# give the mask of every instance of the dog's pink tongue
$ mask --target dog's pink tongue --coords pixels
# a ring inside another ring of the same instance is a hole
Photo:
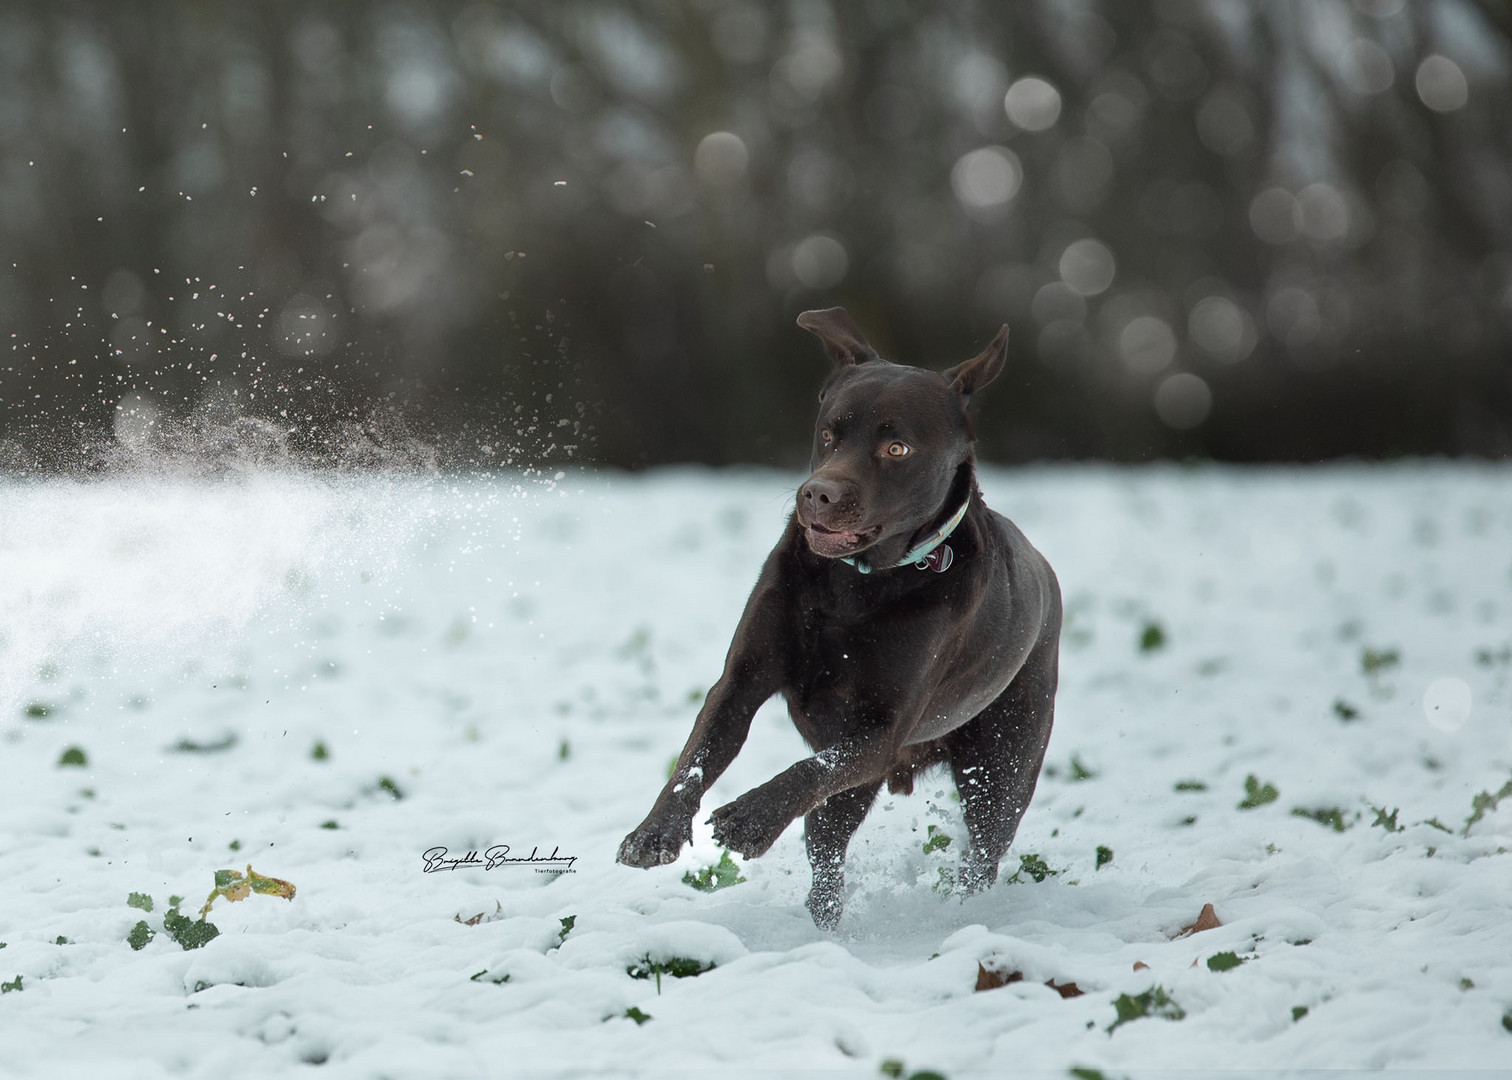
[[[824,532],[811,528],[806,530],[806,539],[812,551],[822,556],[833,557],[847,554],[856,547],[859,541],[859,534],[846,532]]]

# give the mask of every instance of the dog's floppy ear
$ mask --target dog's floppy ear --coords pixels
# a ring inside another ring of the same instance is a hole
[[[828,309],[805,311],[797,317],[797,325],[819,337],[823,342],[827,352],[839,366],[859,364],[878,359],[878,354],[868,342],[859,328],[842,306]]]
[[[974,358],[948,370],[943,373],[954,389],[969,401],[972,394],[992,381],[1002,370],[1005,360],[1009,328],[1005,323],[985,350]]]

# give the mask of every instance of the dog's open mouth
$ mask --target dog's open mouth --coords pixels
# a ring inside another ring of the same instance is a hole
[[[862,530],[852,531],[832,529],[817,523],[805,525],[805,538],[811,550],[817,555],[834,558],[848,556],[865,548],[874,542],[880,532],[880,526]]]

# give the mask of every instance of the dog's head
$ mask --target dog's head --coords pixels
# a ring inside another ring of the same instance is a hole
[[[872,548],[880,563],[900,559],[913,536],[956,508],[943,506],[961,474],[969,472],[972,438],[966,407],[972,395],[998,375],[1004,363],[1008,330],[1005,325],[980,355],[943,372],[894,364],[880,358],[843,307],[800,314],[797,324],[820,337],[837,367],[820,396],[820,409],[815,428],[811,476],[798,490],[797,519],[810,550],[823,557],[849,557]]]

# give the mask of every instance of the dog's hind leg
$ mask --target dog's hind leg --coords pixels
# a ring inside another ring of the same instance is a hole
[[[881,780],[862,784],[833,795],[805,816],[805,843],[813,874],[813,884],[805,905],[820,929],[833,930],[838,924],[843,911],[844,861],[848,844],[868,812],[881,785]]]
[[[964,856],[961,880],[968,893],[989,887],[996,881],[999,863],[1011,844],[1023,814],[1033,795],[1051,731],[1058,659],[1058,636],[1035,648],[1009,686],[975,718],[944,738],[945,745],[971,840],[971,848]]]

